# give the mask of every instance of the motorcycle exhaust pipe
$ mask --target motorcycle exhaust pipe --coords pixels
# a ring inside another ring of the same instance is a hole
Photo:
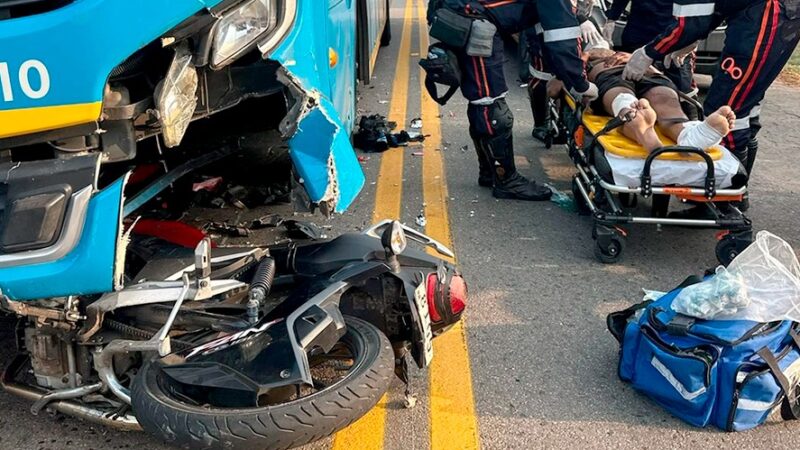
[[[50,402],[47,406],[63,414],[83,419],[88,422],[122,431],[143,431],[137,419],[130,414],[118,415],[87,406],[68,400],[57,400]],[[8,393],[34,403],[39,401],[47,394],[44,390],[18,383],[13,380],[13,375],[17,372],[12,368],[21,366],[18,362],[14,362],[6,369],[0,379],[0,387]]]

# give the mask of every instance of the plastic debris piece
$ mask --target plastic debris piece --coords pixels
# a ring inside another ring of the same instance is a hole
[[[413,151],[412,156],[416,156],[419,157],[424,156],[424,152],[420,151],[418,152],[414,152]]]
[[[475,216],[475,211],[473,210],[471,210],[469,214],[470,219],[471,218]]]
[[[250,228],[253,229],[273,228],[283,224],[283,218],[276,214],[270,214],[259,218],[252,221]]]
[[[223,177],[212,177],[199,182],[193,183],[192,190],[193,192],[206,191],[213,192],[219,188],[223,181]]]
[[[417,398],[416,394],[409,394],[411,395],[406,395],[404,399],[404,407],[407,409],[411,409],[415,407],[417,403]]]
[[[371,159],[369,156],[365,156],[361,155],[363,156],[358,156],[358,161],[362,163],[369,161]]]
[[[466,145],[465,145],[460,148],[460,149],[462,153],[466,153],[469,147]]]
[[[314,240],[325,239],[325,235],[319,226],[312,222],[293,220],[286,220],[281,224],[286,228],[288,236],[292,239],[305,239]]]
[[[206,225],[206,229],[211,232],[216,232],[225,235],[233,237],[246,237],[250,235],[250,231],[247,227],[238,226],[220,222],[211,222]]]
[[[415,222],[419,227],[425,227],[427,224],[427,220],[424,214],[421,213],[416,217]]]
[[[666,294],[666,292],[651,290],[645,289],[643,288],[644,295],[643,297],[643,301],[655,301],[657,300]]]

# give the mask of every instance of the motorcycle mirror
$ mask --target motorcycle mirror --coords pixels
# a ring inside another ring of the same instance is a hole
[[[393,221],[391,225],[382,233],[381,240],[382,244],[388,255],[395,255],[400,254],[407,248],[407,241],[403,227],[398,221]]]

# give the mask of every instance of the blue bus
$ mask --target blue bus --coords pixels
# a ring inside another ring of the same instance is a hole
[[[387,44],[390,37],[387,0],[0,0],[0,149],[7,151],[11,163],[48,159],[58,160],[95,156],[99,165],[135,161],[138,155],[153,147],[166,153],[202,153],[213,147],[207,138],[280,131],[279,143],[263,139],[263,152],[275,153],[275,148],[286,149],[310,204],[318,206],[325,212],[342,212],[348,208],[365,182],[349,139],[355,120],[356,82],[369,82],[379,46]],[[244,130],[229,125],[257,121],[262,129],[252,126]],[[228,118],[225,122],[212,120],[223,112]]]

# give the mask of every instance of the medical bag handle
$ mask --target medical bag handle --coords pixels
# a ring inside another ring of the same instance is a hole
[[[800,385],[792,386],[788,379],[781,369],[777,360],[772,352],[766,346],[757,352],[757,353],[765,362],[769,368],[771,373],[783,391],[784,397],[781,407],[781,415],[784,420],[796,420],[800,419],[800,398],[796,397],[800,394]],[[795,346],[800,350],[800,337],[795,330],[791,329],[789,333]]]
[[[669,146],[660,148],[650,153],[645,161],[644,167],[641,178],[641,185],[642,195],[645,197],[652,195],[652,187],[651,166],[653,162],[658,156],[668,153],[689,153],[701,156],[705,161],[707,168],[707,172],[705,182],[705,198],[712,199],[716,194],[716,184],[714,163],[711,157],[704,151],[693,147],[677,146]]]

